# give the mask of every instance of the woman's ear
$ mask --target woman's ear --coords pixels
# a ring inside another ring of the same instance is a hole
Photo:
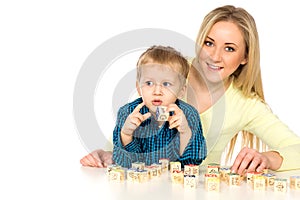
[[[248,58],[244,58],[241,63],[241,65],[243,65],[247,64],[248,60]]]

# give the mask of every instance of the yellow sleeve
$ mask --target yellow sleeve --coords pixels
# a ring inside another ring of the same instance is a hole
[[[270,149],[279,152],[283,159],[283,164],[279,170],[285,170],[300,169],[300,137],[290,130],[288,126],[281,121],[271,110],[266,104],[258,100],[252,100],[250,104],[256,104],[249,107],[248,112],[243,113],[247,122],[246,130],[251,132],[260,138],[263,142],[267,144]]]

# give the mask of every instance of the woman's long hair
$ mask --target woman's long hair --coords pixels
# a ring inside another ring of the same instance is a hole
[[[239,88],[246,97],[253,98],[258,98],[262,101],[265,102],[262,84],[260,62],[260,54],[259,39],[255,21],[251,15],[247,11],[242,8],[238,8],[231,5],[227,5],[220,7],[216,8],[206,15],[200,28],[196,42],[196,55],[199,55],[199,51],[200,51],[209,32],[214,24],[221,21],[228,21],[233,23],[237,25],[242,33],[246,47],[246,54],[247,62],[245,65],[241,65],[231,76],[233,77],[233,83],[235,87]],[[242,146],[246,146],[259,150],[265,150],[266,146],[259,138],[255,137],[252,133],[245,131],[241,131],[234,136],[231,140],[229,145],[227,149],[226,162],[231,159],[237,139],[240,133],[242,137]]]

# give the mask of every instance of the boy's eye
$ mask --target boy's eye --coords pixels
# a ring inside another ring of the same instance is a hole
[[[155,84],[151,81],[147,81],[144,83],[148,86],[153,86]]]
[[[171,83],[167,82],[163,82],[163,84],[161,84],[165,87],[167,87],[171,86]]]

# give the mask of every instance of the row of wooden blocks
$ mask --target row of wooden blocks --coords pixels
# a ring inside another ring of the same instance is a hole
[[[163,173],[169,170],[171,175],[171,182],[174,184],[183,184],[184,188],[197,188],[200,182],[200,165],[184,165],[182,169],[181,162],[171,162],[167,159],[160,159],[159,163],[155,163],[147,167],[144,162],[136,162],[132,163],[132,168],[128,169],[123,168],[117,165],[111,165],[107,167],[107,173],[109,180],[119,182],[121,182],[127,179],[130,182],[136,182],[140,183],[145,182],[153,178],[158,177]],[[204,174],[204,186],[207,191],[220,191],[220,187],[221,181],[226,182],[228,186],[240,186],[245,181],[256,191],[262,191],[269,187],[273,188],[273,191],[278,192],[287,192],[288,182],[286,178],[278,178],[275,174],[269,173],[267,169],[260,173],[258,172],[249,172],[244,176],[234,173],[232,173],[229,167],[221,167],[217,164],[213,163],[208,165],[205,173]],[[290,176],[290,189],[300,190],[300,176]]]
[[[153,178],[158,177],[164,172],[168,171],[169,161],[168,159],[161,159],[160,158],[159,163],[154,163],[149,166],[146,166],[144,162],[133,162],[131,168],[127,169],[115,164],[109,165],[106,170],[106,173],[110,181],[119,182],[121,182],[127,179],[128,182],[136,182],[141,183],[149,180]]]
[[[230,168],[222,167],[214,163],[207,166],[207,170],[205,176],[205,187],[207,191],[219,191],[220,187],[220,181],[224,181],[230,186],[240,186],[242,182],[246,179],[247,184],[251,185],[252,189],[256,191],[262,191],[269,187],[273,188],[273,192],[286,192],[288,185],[286,178],[277,178],[275,174],[269,173],[267,169],[262,172],[249,172],[244,176],[235,173],[231,173]],[[290,176],[290,189],[300,190],[300,176]]]

